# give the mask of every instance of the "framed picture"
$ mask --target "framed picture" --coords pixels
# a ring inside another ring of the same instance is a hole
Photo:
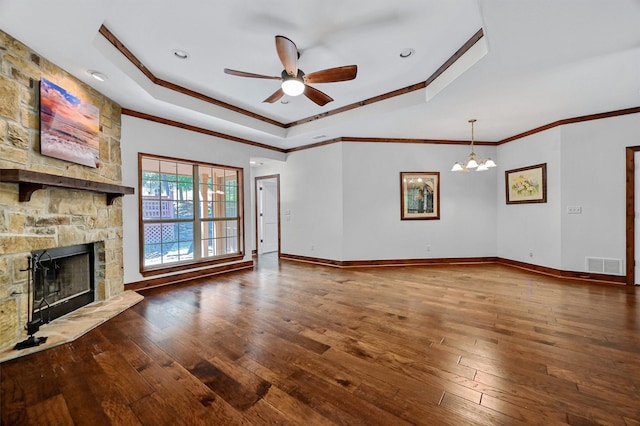
[[[401,194],[401,220],[417,220],[440,219],[440,214],[439,203],[440,199],[439,188],[439,172],[400,172]]]
[[[541,203],[547,203],[546,170],[546,163],[505,171],[506,204]]]
[[[40,83],[40,119],[41,123],[40,138],[40,151],[42,155],[48,156],[92,167],[99,167],[99,126],[100,112],[98,108],[81,98],[79,94],[74,94],[55,84],[43,78]]]

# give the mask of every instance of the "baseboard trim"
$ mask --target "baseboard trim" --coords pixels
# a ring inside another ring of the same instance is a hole
[[[254,265],[254,260],[238,262],[197,270],[181,273],[125,284],[125,290],[133,290],[138,291],[163,286],[176,284],[191,280],[205,278],[217,275],[248,269],[253,269]]]
[[[626,277],[622,276],[584,272],[566,271],[498,257],[441,258],[409,259],[360,260],[352,261],[343,261],[281,253],[279,258],[284,259],[340,268],[373,267],[391,267],[414,266],[443,265],[478,264],[499,264],[549,276],[556,278],[577,280],[619,285],[626,284]]]
[[[525,270],[557,278],[579,280],[618,285],[622,284],[626,284],[626,277],[622,276],[584,272],[568,271],[537,265],[527,263],[504,258],[498,258],[498,263],[503,265]]]
[[[390,267],[431,265],[444,264],[466,264],[497,263],[498,257],[480,257],[458,258],[435,258],[413,259],[394,259],[372,260],[362,260],[342,261],[281,253],[279,258],[342,268],[369,267]]]
[[[279,257],[283,259],[339,268],[390,267],[443,265],[482,264],[499,264],[561,279],[567,279],[603,283],[603,284],[622,285],[626,284],[626,277],[622,276],[584,272],[566,271],[504,258],[496,257],[441,258],[406,259],[359,260],[343,261],[281,253]],[[181,283],[187,281],[248,269],[253,269],[254,261],[250,260],[217,266],[200,270],[181,273],[125,284],[125,290],[132,290],[137,291]]]

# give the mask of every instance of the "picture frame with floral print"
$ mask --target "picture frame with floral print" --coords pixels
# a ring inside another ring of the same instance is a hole
[[[505,171],[506,204],[547,203],[546,163],[531,166],[515,169]]]

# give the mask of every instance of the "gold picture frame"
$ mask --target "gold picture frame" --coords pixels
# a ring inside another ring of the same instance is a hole
[[[515,169],[505,171],[506,204],[547,203],[547,188],[546,163]]]
[[[401,220],[429,220],[440,219],[440,172],[400,172],[401,196]]]

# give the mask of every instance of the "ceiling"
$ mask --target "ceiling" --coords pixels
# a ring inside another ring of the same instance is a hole
[[[286,150],[340,137],[469,140],[468,118],[476,118],[476,139],[486,141],[498,141],[558,120],[640,106],[640,0],[353,0],[300,1],[296,0],[181,0],[67,0],[61,3],[42,0],[0,0],[0,28],[64,69],[129,110],[173,120]],[[275,35],[284,35],[295,42],[300,52],[299,67],[307,73],[344,65],[358,65],[356,80],[313,85],[335,99],[321,108],[303,96],[282,98],[289,102],[262,103],[280,86],[278,81],[225,75],[224,67],[277,77],[283,69],[275,48]],[[370,99],[426,81],[435,74],[440,76],[427,86],[375,102]],[[128,58],[99,32],[103,25],[133,56]],[[455,53],[481,29],[484,36],[459,58]],[[97,70],[109,78],[102,83],[92,79],[87,70]],[[187,60],[178,59],[172,51],[179,49],[189,53]],[[436,71],[451,59],[458,59],[443,74]],[[416,54],[402,59],[400,54],[405,48],[413,48]],[[132,57],[145,67],[136,67]]]

